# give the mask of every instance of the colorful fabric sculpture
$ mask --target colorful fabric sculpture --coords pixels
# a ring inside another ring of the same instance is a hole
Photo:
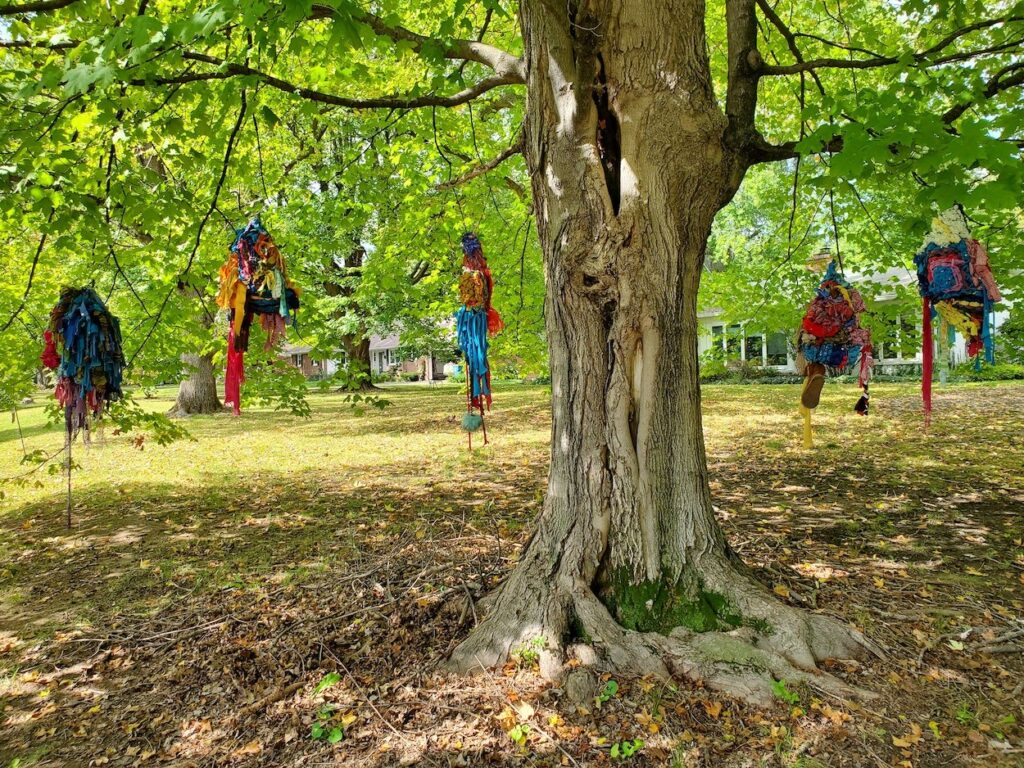
[[[232,404],[235,415],[240,415],[240,391],[244,376],[244,354],[248,348],[250,328],[255,315],[259,315],[261,324],[266,333],[265,349],[271,349],[285,336],[286,326],[295,324],[295,311],[299,306],[299,291],[288,278],[283,257],[258,217],[254,217],[242,230],[236,230],[236,236],[227,259],[220,271],[220,288],[217,298],[218,305],[228,312],[229,323],[227,363],[225,381],[225,403]]]
[[[92,288],[63,288],[58,302],[51,312],[49,326],[45,333],[45,347],[41,357],[43,365],[58,372],[55,396],[65,412],[65,427],[69,440],[81,429],[87,441],[92,418],[101,416],[105,408],[122,397],[122,374],[125,363],[118,319],[109,312],[101,298]]]
[[[458,284],[463,305],[455,314],[458,343],[466,361],[467,389],[467,412],[462,421],[463,429],[467,432],[470,450],[472,446],[472,433],[482,428],[485,445],[488,441],[483,417],[485,404],[489,411],[492,402],[491,375],[488,358],[488,338],[503,330],[504,325],[499,313],[490,305],[493,292],[493,279],[482,250],[481,242],[474,233],[467,233],[462,236],[463,260],[463,271]]]
[[[853,409],[860,415],[868,415],[869,383],[873,361],[870,331],[860,326],[859,319],[866,309],[862,297],[839,272],[836,261],[831,261],[812,301],[808,306],[797,336],[797,369],[804,374],[805,380],[801,397],[801,410],[804,420],[804,445],[809,448],[812,444],[811,412],[817,407],[827,371],[858,370],[858,383],[864,392]]]
[[[932,410],[931,385],[933,370],[933,351],[932,320],[937,318],[941,324],[941,338],[948,338],[952,327],[965,337],[968,355],[975,358],[975,364],[980,368],[982,353],[988,363],[994,363],[994,346],[991,332],[993,305],[1002,299],[992,274],[987,251],[981,243],[971,237],[966,214],[958,204],[933,219],[931,231],[926,235],[921,249],[914,257],[922,303],[922,396],[927,424]]]

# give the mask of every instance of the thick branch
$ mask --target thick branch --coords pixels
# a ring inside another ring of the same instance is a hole
[[[772,144],[761,136],[749,147],[748,158],[750,164],[766,163],[798,158],[802,155],[797,149],[798,142],[794,141],[785,142],[780,144]],[[843,147],[843,140],[841,136],[834,136],[822,145],[817,151],[825,153],[835,153],[841,151]]]
[[[797,61],[788,65],[768,65],[761,68],[759,74],[763,76],[777,76],[797,74],[826,68],[837,69],[869,69],[890,66],[899,62],[904,57],[889,55],[875,55],[870,58],[860,59],[822,58],[807,60],[800,55],[795,45],[795,37],[800,36],[818,40],[839,47],[843,47],[812,35],[783,31],[782,22],[766,0],[757,0],[765,15],[782,33]],[[933,66],[966,60],[1015,47],[1021,44],[1019,40],[987,47],[972,51],[960,52],[937,58],[932,57],[971,32],[1001,24],[1024,21],[1024,16],[1009,16],[1003,18],[986,20],[969,25],[951,33],[934,45],[922,51],[911,54],[913,61]]]
[[[0,5],[0,16],[6,16],[30,13],[38,13],[56,10],[66,7],[78,2],[78,0],[41,0],[37,2],[31,2],[19,4],[12,4]]]
[[[495,169],[508,159],[518,154],[521,154],[523,150],[523,144],[522,135],[509,147],[491,160],[478,166],[460,177],[439,184],[437,188],[442,190],[452,188],[461,185],[481,176]]]
[[[164,85],[230,79],[236,77],[252,77],[271,87],[316,102],[351,109],[402,109],[426,107],[451,107],[466,103],[497,87],[521,83],[518,74],[498,75],[486,78],[456,93],[448,95],[427,94],[422,96],[388,96],[364,99],[357,99],[339,96],[294,84],[246,65],[224,61],[216,57],[194,52],[185,52],[181,55],[185,60],[202,62],[218,66],[218,72],[189,72],[171,76],[158,76],[134,79],[128,82],[132,86]]]
[[[997,72],[988,82],[983,92],[982,100],[987,100],[1010,88],[1024,84],[1024,61],[1007,66]],[[975,103],[972,99],[956,105],[944,114],[942,120],[947,124],[951,124],[955,121]]]
[[[378,16],[365,12],[354,18],[366,24],[379,36],[389,38],[397,42],[411,42],[414,51],[420,52],[424,45],[431,44],[441,47],[446,58],[473,61],[484,65],[493,70],[498,76],[515,76],[520,83],[525,83],[525,65],[522,59],[494,46],[477,41],[457,39],[448,41],[440,41],[414,32],[402,26],[393,26],[386,23]],[[334,12],[323,6],[314,6],[314,16],[319,9]]]
[[[79,42],[48,43],[46,42],[15,40],[0,40],[0,48],[7,49],[36,49],[52,51],[59,51],[68,50],[77,46]]]
[[[757,98],[758,72],[762,64],[761,57],[757,49],[757,24],[753,0],[726,0],[726,11],[728,47],[728,82],[726,100],[726,113],[729,120],[730,132],[735,138],[739,138],[753,130]]]
[[[1000,69],[988,82],[979,101],[988,100],[1011,88],[1024,85],[1024,62],[1019,62]],[[797,142],[793,141],[773,145],[761,137],[753,145],[749,154],[751,164],[777,161],[796,158],[801,154],[796,150]],[[948,126],[947,130],[955,135],[956,131],[952,124],[977,102],[974,100],[958,103],[943,114],[942,121]],[[834,153],[842,150],[843,145],[842,136],[835,136],[825,143],[819,151]]]
[[[767,0],[756,0],[758,6],[767,19],[773,24],[786,41],[790,50],[798,64],[804,64],[805,60],[796,42],[796,37],[772,7]],[[809,70],[820,92],[825,93],[823,85],[814,69],[810,68]],[[765,66],[760,73],[766,74],[774,68]]]

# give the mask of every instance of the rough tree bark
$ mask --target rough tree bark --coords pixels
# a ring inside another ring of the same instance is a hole
[[[593,0],[578,4],[526,0],[520,5],[528,89],[525,146],[547,276],[546,316],[553,390],[552,449],[546,500],[534,534],[515,569],[490,599],[488,616],[451,655],[450,666],[463,672],[500,663],[517,645],[543,637],[542,672],[558,679],[570,654],[620,672],[665,676],[679,674],[752,701],[768,702],[772,677],[804,682],[840,695],[854,692],[834,678],[815,672],[820,660],[858,656],[871,645],[856,631],[831,618],[786,607],[753,578],[730,549],[713,514],[702,433],[697,350],[696,294],[714,214],[734,195],[747,165],[737,150],[732,103],[723,113],[713,93],[704,30],[704,5],[693,0]],[[750,16],[730,20],[749,27]]]
[[[377,390],[371,379],[371,366],[370,341],[364,323],[359,322],[355,333],[343,334],[339,339],[346,356],[349,368],[352,372],[364,375],[353,389],[361,391]],[[333,280],[324,281],[323,285],[325,293],[331,297],[343,297],[350,298],[355,291],[352,281],[361,277],[365,250],[358,242],[346,258],[343,266],[333,265],[340,278],[348,278],[344,283]],[[335,317],[343,317],[346,311],[342,309],[336,312]]]
[[[347,357],[348,363],[351,369],[365,374],[365,378],[361,379],[358,389],[362,391],[369,391],[378,389],[372,382],[370,376],[371,369],[370,340],[363,327],[356,333],[341,336],[341,343]]]
[[[189,373],[187,377],[181,381],[177,398],[168,415],[174,417],[181,417],[198,414],[207,414],[219,412],[222,408],[217,392],[217,385],[212,353],[202,354],[191,353],[182,355],[182,361]]]

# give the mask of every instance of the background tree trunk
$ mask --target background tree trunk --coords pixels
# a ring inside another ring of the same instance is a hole
[[[357,386],[348,388],[363,391],[368,391],[377,389],[371,381],[371,371],[370,341],[364,324],[359,322],[357,332],[350,334],[345,334],[340,337],[341,345],[346,354],[348,366],[351,372],[362,375]],[[338,280],[330,280],[323,283],[324,290],[327,296],[351,298],[356,289],[355,282],[361,279],[365,250],[356,238],[354,246],[341,265],[334,263],[334,269],[338,274]],[[343,318],[347,310],[337,310],[334,317]],[[355,311],[360,311],[357,305]]]
[[[346,354],[349,368],[354,372],[359,372],[365,376],[361,379],[357,389],[361,391],[369,391],[379,389],[372,383],[371,376],[370,340],[364,328],[355,334],[341,336],[341,344]]]
[[[182,354],[182,361],[188,371],[188,376],[180,383],[178,396],[168,415],[176,417],[198,414],[218,413],[222,408],[217,392],[217,386],[212,353],[201,354]]]
[[[706,50],[703,4],[689,0],[623,0],[567,6],[527,0],[521,6],[529,94],[524,138],[547,277],[546,315],[553,393],[551,466],[544,509],[518,566],[492,598],[489,615],[452,655],[453,667],[467,670],[500,662],[518,644],[543,637],[542,672],[558,678],[568,653],[599,660],[607,668],[666,677],[673,671],[754,700],[771,700],[768,672],[792,680],[807,679],[819,659],[860,653],[861,637],[825,617],[802,613],[777,602],[731,554],[712,511],[702,430],[698,370],[696,300],[704,254],[714,216],[736,191],[736,164],[724,140],[728,122],[714,99]]]

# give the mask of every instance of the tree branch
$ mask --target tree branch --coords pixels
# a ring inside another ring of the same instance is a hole
[[[796,42],[796,38],[794,34],[772,7],[767,0],[756,0],[758,6],[767,19],[773,24],[786,41],[789,48],[798,64],[804,64],[805,60]],[[825,93],[823,85],[814,68],[808,68],[820,92]],[[761,74],[769,74],[774,68],[769,66],[762,69]]]
[[[525,64],[523,60],[499,48],[479,41],[458,39],[445,42],[416,33],[404,27],[390,25],[377,15],[367,12],[352,15],[354,19],[368,25],[378,36],[389,38],[397,42],[410,42],[414,51],[420,52],[424,45],[431,44],[441,48],[445,58],[473,61],[488,67],[501,77],[515,77],[514,82],[525,83]],[[337,12],[329,6],[314,4],[312,18],[317,19],[330,18]]]
[[[37,2],[30,2],[19,4],[12,4],[0,5],[0,16],[5,16],[29,13],[40,13],[63,8],[78,2],[78,0],[40,0]]]
[[[735,139],[740,139],[754,129],[759,71],[763,63],[757,48],[757,24],[753,0],[726,0],[727,37],[728,43],[728,78],[726,100],[726,114],[729,120],[729,130]]]
[[[189,72],[171,76],[159,76],[131,79],[128,84],[134,86],[165,85],[230,79],[236,77],[252,77],[275,89],[315,102],[351,109],[403,109],[429,107],[451,107],[466,103],[497,87],[522,83],[517,74],[496,75],[483,79],[459,92],[448,95],[427,94],[422,96],[400,96],[394,95],[364,99],[357,99],[339,96],[294,84],[246,65],[230,62],[205,54],[185,51],[181,56],[186,60],[207,63],[219,67],[217,72]]]
[[[199,225],[192,250],[184,270],[179,278],[179,282],[185,281],[197,255],[202,239],[203,231],[211,216],[217,209],[217,202],[225,181],[236,139],[241,129],[247,110],[247,99],[246,92],[243,88],[241,95],[241,103],[237,118],[228,139],[220,174],[215,187],[210,205]],[[173,286],[168,292],[163,300],[148,331],[139,346],[128,360],[125,367],[129,368],[148,342],[159,323],[166,307],[177,286]]]
[[[998,71],[987,83],[980,100],[987,100],[1010,88],[1024,84],[1024,62],[1018,62],[1007,66]],[[954,122],[975,103],[973,99],[956,105],[943,114],[943,122],[950,125]]]
[[[956,133],[953,123],[979,101],[988,100],[1011,88],[1024,85],[1024,62],[1017,62],[1001,69],[988,80],[980,98],[959,103],[945,112],[942,117],[942,122],[949,126],[947,130],[952,133]],[[759,136],[759,140],[754,142],[748,154],[751,164],[780,161],[801,156],[796,147],[798,142],[792,141],[774,145]],[[841,151],[843,147],[842,137],[837,135],[823,144],[819,151],[833,153]]]
[[[438,190],[450,189],[468,182],[493,170],[510,158],[523,152],[523,141],[521,133],[514,143],[491,160],[478,166],[460,177],[437,185]]]
[[[762,76],[779,76],[797,74],[826,68],[839,69],[869,69],[890,66],[899,62],[902,57],[898,56],[874,55],[870,58],[862,59],[821,58],[806,60],[795,51],[795,37],[799,36],[817,40],[838,47],[843,46],[812,35],[782,32],[782,22],[765,0],[756,0],[764,13],[786,38],[797,62],[789,65],[766,65],[758,72]],[[932,66],[961,61],[1012,48],[1021,44],[1020,40],[991,46],[973,51],[960,52],[933,59],[935,55],[969,33],[1001,24],[1024,21],[1024,16],[1010,16],[1002,18],[986,20],[958,29],[927,49],[911,54],[914,61]]]
[[[35,272],[42,252],[46,242],[48,233],[44,231],[41,236],[36,250],[33,259],[27,281],[26,287],[19,305],[12,314],[0,330],[0,333],[7,331],[25,308],[32,286]],[[52,209],[47,219],[47,226],[53,221],[55,209]]]

